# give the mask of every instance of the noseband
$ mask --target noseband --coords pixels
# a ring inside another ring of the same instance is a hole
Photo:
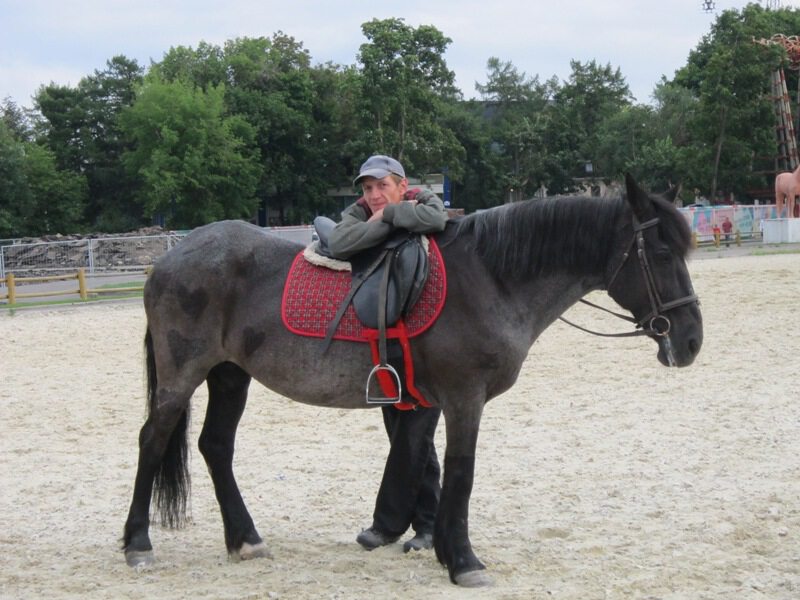
[[[644,230],[657,225],[659,221],[657,217],[642,223],[633,215],[633,236],[624,253],[621,261],[614,271],[606,286],[606,290],[610,291],[613,284],[635,248],[647,289],[651,311],[639,320],[605,308],[584,299],[579,300],[583,303],[623,319],[636,325],[638,330],[624,333],[610,334],[596,332],[577,325],[562,317],[558,317],[562,321],[585,332],[604,337],[629,337],[643,335],[659,337],[664,337],[669,334],[671,327],[671,321],[664,313],[676,308],[699,301],[695,293],[664,303],[658,291],[654,275],[647,258],[645,247]]]

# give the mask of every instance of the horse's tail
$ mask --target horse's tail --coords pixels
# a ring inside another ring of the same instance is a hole
[[[154,476],[153,499],[162,524],[171,528],[181,528],[186,522],[186,507],[191,485],[188,463],[188,455],[187,432],[190,413],[188,403],[170,436],[163,456]],[[144,340],[147,384],[147,403],[148,421],[151,420],[157,408],[157,399],[156,394],[158,379],[151,332],[148,327]]]

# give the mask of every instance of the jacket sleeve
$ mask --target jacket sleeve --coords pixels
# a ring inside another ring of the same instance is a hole
[[[361,250],[376,246],[388,237],[393,228],[391,224],[383,221],[377,221],[367,222],[366,212],[358,204],[353,204],[342,212],[342,219],[331,232],[328,238],[328,250],[334,258],[346,259]]]
[[[432,233],[444,230],[448,217],[442,201],[433,193],[428,190],[420,190],[415,197],[416,203],[404,201],[384,207],[382,221],[388,223],[397,228],[402,228],[415,233]]]

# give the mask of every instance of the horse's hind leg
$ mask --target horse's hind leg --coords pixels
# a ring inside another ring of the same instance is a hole
[[[180,526],[184,520],[188,485],[187,457],[185,436],[188,422],[190,392],[182,399],[174,396],[160,404],[154,395],[149,415],[139,434],[139,454],[132,501],[124,531],[123,546],[128,565],[134,567],[150,565],[154,560],[149,533],[149,510],[154,488],[156,488],[156,503],[161,509],[162,521],[171,526]]]
[[[154,560],[149,533],[151,497],[154,500],[163,524],[173,527],[180,527],[184,522],[190,483],[188,464],[187,434],[191,396],[198,385],[203,381],[206,371],[201,368],[179,372],[169,368],[158,368],[153,336],[149,328],[145,337],[145,359],[147,374],[148,417],[139,434],[139,454],[133,496],[124,530],[123,545],[128,566],[136,567],[151,564]]]
[[[235,560],[270,556],[265,544],[257,532],[239,491],[232,469],[235,436],[239,421],[244,411],[251,377],[234,363],[222,363],[211,370],[207,378],[209,397],[206,417],[199,441],[199,448],[205,460],[214,485],[223,520],[226,546],[230,557]]]

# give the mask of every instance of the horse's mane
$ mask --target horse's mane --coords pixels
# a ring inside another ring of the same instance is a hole
[[[622,197],[606,198],[569,197],[562,196],[514,203],[472,214],[462,219],[458,226],[457,237],[464,235],[472,237],[470,244],[482,259],[490,271],[500,277],[518,279],[564,271],[579,275],[589,275],[601,272],[607,264],[622,211],[627,209],[627,203]],[[653,196],[654,206],[659,217],[659,235],[679,256],[685,256],[690,246],[690,231],[685,221],[671,203],[662,198]]]

